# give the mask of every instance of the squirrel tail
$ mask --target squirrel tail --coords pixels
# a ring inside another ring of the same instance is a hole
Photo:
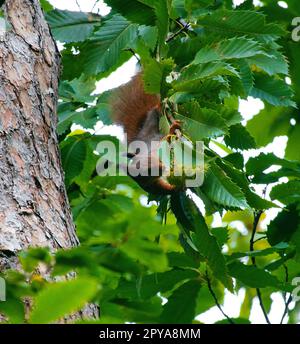
[[[128,83],[118,88],[111,101],[112,117],[114,122],[122,126],[127,134],[127,138],[129,143],[135,140],[143,125],[147,118],[149,111],[160,108],[160,100],[159,96],[145,93],[144,86],[141,73],[139,73]]]

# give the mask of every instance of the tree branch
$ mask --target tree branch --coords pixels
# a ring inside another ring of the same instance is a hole
[[[250,240],[250,252],[252,252],[254,251],[255,235],[257,231],[258,224],[260,220],[260,218],[263,212],[261,211],[257,211],[259,212],[254,212],[254,218],[252,234]],[[263,303],[261,292],[259,288],[256,288],[256,292],[259,300],[260,306],[264,315],[265,319],[268,324],[271,324],[267,313]],[[253,266],[256,266],[256,260],[254,256],[252,256],[251,259]]]
[[[284,292],[284,297],[285,307],[284,312],[281,319],[280,324],[282,324],[285,317],[288,311],[288,307],[292,300],[292,295],[291,293],[288,299],[286,299],[287,294],[288,293]],[[287,283],[289,279],[289,275],[287,266],[284,264],[283,264],[285,272],[285,282]]]
[[[206,269],[206,278],[209,291],[211,294],[214,300],[216,305],[219,309],[223,315],[228,321],[231,324],[235,324],[235,323],[223,310],[212,288],[210,279],[208,275],[208,271]]]
[[[291,303],[293,299],[292,295],[292,293],[286,301],[285,304],[285,309],[281,319],[280,324],[282,324],[285,317],[288,312],[288,307],[290,303]]]

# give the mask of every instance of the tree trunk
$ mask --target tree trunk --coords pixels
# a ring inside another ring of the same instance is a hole
[[[15,252],[30,246],[47,246],[53,248],[63,248],[75,246],[78,242],[75,232],[67,199],[60,159],[56,130],[57,116],[56,112],[59,70],[59,53],[53,40],[43,16],[38,0],[6,0],[5,6],[7,17],[11,27],[3,42],[0,42],[0,115],[0,176],[1,180],[0,189],[0,250]]]
[[[15,267],[17,263],[15,253],[30,246],[50,247],[52,250],[76,246],[78,242],[67,198],[56,133],[57,116],[56,112],[58,93],[58,82],[60,70],[60,62],[59,53],[45,20],[38,0],[6,0],[3,8],[10,26],[4,38],[0,40],[0,269]]]

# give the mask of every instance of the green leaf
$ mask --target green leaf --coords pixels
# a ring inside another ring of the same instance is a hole
[[[19,257],[20,262],[24,271],[29,272],[33,272],[40,262],[41,263],[50,264],[51,260],[51,256],[49,250],[44,248],[32,248],[27,251],[24,251],[20,252]]]
[[[289,68],[288,63],[286,57],[282,55],[283,54],[277,51],[272,51],[268,51],[269,56],[265,55],[267,54],[254,56],[247,59],[250,64],[259,67],[270,75],[281,74],[288,75],[289,73]]]
[[[136,238],[137,239],[132,239],[121,245],[120,249],[130,257],[149,267],[153,271],[160,272],[166,270],[168,265],[166,256],[162,250],[157,244],[150,241]]]
[[[231,276],[237,279],[244,284],[249,287],[254,288],[260,288],[271,287],[280,288],[281,284],[279,280],[274,276],[273,276],[268,272],[264,270],[258,268],[254,266],[245,265],[239,262],[235,262],[228,265],[229,272]]]
[[[158,42],[161,48],[165,45],[165,41],[169,30],[169,18],[168,7],[170,3],[170,0],[160,1],[162,0],[152,0],[156,16],[156,25],[158,29]]]
[[[84,66],[84,71],[89,75],[95,75],[108,70],[118,63],[121,53],[133,43],[137,37],[137,25],[129,22],[123,17],[119,15],[115,15],[107,20],[102,27],[93,34],[85,45],[79,57]],[[132,55],[129,53],[128,58]]]
[[[74,178],[80,174],[83,168],[86,155],[87,149],[85,142],[82,138],[83,135],[79,135],[78,137],[69,137],[66,141],[62,143],[61,148],[62,162],[63,168],[65,172],[65,179],[67,186],[71,183]]]
[[[160,63],[153,59],[148,59],[143,62],[144,67],[143,68],[143,76],[145,91],[151,94],[160,94],[164,95],[165,92],[163,92],[166,85],[166,77],[172,70],[174,63],[172,59],[165,59]]]
[[[248,174],[250,175],[254,175],[258,173],[260,173],[272,166],[275,165],[283,166],[284,167],[294,169],[300,168],[300,164],[299,166],[296,162],[289,161],[278,157],[272,153],[262,153],[256,157],[254,157],[250,158],[246,164],[246,169]]]
[[[226,37],[241,36],[245,36],[252,37],[268,43],[277,39],[281,36],[285,34],[285,32],[279,25],[273,24],[266,24],[264,14],[252,11],[232,10],[218,10],[203,17],[198,19],[198,24],[202,25],[207,31],[216,33]]]
[[[270,209],[268,208],[276,207],[276,205],[269,201],[262,198],[251,190],[249,183],[244,173],[235,168],[229,163],[227,163],[223,160],[224,161],[217,160],[217,161],[219,165],[231,180],[240,187],[246,198],[247,202],[249,206],[255,209],[261,210]]]
[[[270,183],[277,182],[280,177],[285,176],[291,176],[300,177],[300,165],[296,162],[283,159],[279,158],[272,153],[265,154],[261,153],[260,155],[254,158],[249,159],[246,165],[246,170],[248,175],[253,177],[252,181],[255,183]],[[282,168],[277,172],[265,173],[263,172],[272,166],[279,166]]]
[[[95,86],[96,80],[93,78],[86,78],[82,77],[78,79],[74,79],[71,81],[64,81],[60,83],[59,88],[59,95],[63,100],[68,101],[84,103],[90,103],[94,101],[95,97],[90,95],[95,91],[96,85]]]
[[[286,183],[281,184],[274,186],[270,194],[271,199],[276,199],[285,204],[289,204],[297,202],[299,202],[300,198],[300,180],[291,180]]]
[[[222,247],[229,239],[229,232],[227,227],[213,227],[215,228],[211,228],[211,233],[215,236],[220,247]]]
[[[95,125],[99,120],[100,119],[98,113],[97,109],[93,107],[83,111],[77,112],[79,111],[65,111],[61,112],[62,108],[63,107],[59,107],[59,121],[57,129],[58,133],[61,134],[65,133],[70,128],[72,124],[78,124],[85,128],[86,129],[93,129]]]
[[[101,18],[99,15],[91,13],[75,12],[64,10],[60,10],[56,9],[46,14],[46,18],[50,26],[54,36],[59,41],[67,43],[72,42],[83,42],[90,36],[93,31],[95,26],[98,26],[101,22]]]
[[[229,135],[225,136],[224,140],[227,146],[237,149],[246,150],[256,148],[255,140],[254,139],[247,130],[242,124],[238,124],[231,126],[229,129]]]
[[[230,162],[234,167],[240,170],[243,170],[244,166],[244,158],[242,154],[240,153],[232,153],[223,158],[223,160]]]
[[[232,290],[232,281],[228,276],[224,256],[222,255],[220,247],[215,237],[211,235],[204,219],[199,210],[191,199],[186,194],[181,193],[179,194],[172,195],[171,202],[171,208],[179,224],[182,228],[187,238],[187,242],[194,251],[198,250],[199,254],[206,259],[207,263],[213,272],[216,278],[217,278],[230,290]],[[191,230],[193,233],[190,234]]]
[[[155,21],[155,14],[153,8],[150,7],[142,3],[137,0],[106,0],[105,3],[110,6],[116,11],[133,23],[136,23],[144,25],[153,25]]]
[[[270,104],[276,106],[289,106],[296,107],[296,103],[292,100],[293,92],[289,85],[288,85],[282,80],[278,78],[273,78],[263,75],[255,74],[255,81],[254,86],[251,90],[250,95],[255,98],[259,98],[266,101]]]
[[[226,207],[239,208],[247,208],[248,206],[245,196],[239,186],[234,183],[224,172],[223,170],[214,163],[212,163],[207,173],[202,189],[213,201]]]
[[[195,101],[183,105],[179,107],[180,114],[176,114],[176,119],[180,119],[183,123],[182,127],[184,132],[189,136],[190,136],[192,140],[197,141],[207,138],[215,137],[223,135],[227,130],[225,122],[223,118],[219,115],[217,111],[210,109],[205,108],[201,108],[199,104]]]
[[[41,6],[44,12],[48,12],[53,10],[54,8],[49,2],[48,0],[40,0]],[[1,1],[0,3],[0,7],[1,6],[1,2],[4,3],[5,0]]]
[[[181,91],[188,90],[191,85],[196,82],[203,79],[220,75],[230,75],[234,76],[239,77],[238,72],[230,64],[222,62],[210,62],[197,65],[191,65],[184,69],[178,80],[173,83],[174,90]]]
[[[266,103],[264,109],[260,113],[250,120],[247,123],[246,127],[249,132],[254,138],[258,147],[264,146],[273,141],[275,136],[287,135],[290,128],[290,123],[289,123],[292,110],[291,108],[277,107],[272,106]],[[261,125],[262,122],[265,125]]]
[[[164,305],[160,320],[161,323],[170,324],[191,324],[194,319],[196,315],[196,302],[199,291],[201,287],[200,281],[196,280],[191,281],[187,282],[175,290],[172,294],[168,299],[168,302]]]
[[[241,79],[240,81],[242,85],[244,92],[244,96],[246,99],[248,95],[249,95],[254,83],[252,70],[247,60],[244,59],[240,60],[235,61],[235,63],[233,64],[237,66],[239,70],[239,74]]]
[[[79,310],[84,307],[86,303],[92,300],[98,289],[98,285],[94,280],[86,278],[79,278],[74,280],[63,282],[49,284],[48,286],[39,293],[35,299],[34,305],[29,318],[29,322],[35,324],[44,324],[51,323],[63,317]]]
[[[198,272],[190,270],[184,269],[175,269],[161,273],[157,273],[148,275],[141,278],[140,287],[140,296],[144,299],[148,299],[156,295],[158,292],[163,293],[174,289],[180,283],[182,284],[183,282],[198,277]]]
[[[228,277],[228,273],[225,262],[224,256],[222,255],[220,247],[215,237],[210,234],[207,226],[203,217],[199,214],[196,220],[196,224],[195,233],[192,233],[192,240],[195,246],[198,250],[200,254],[206,258],[207,262],[213,273],[215,277],[219,279],[223,284],[226,287],[230,290],[232,290],[232,280]]]
[[[286,148],[285,157],[288,159],[300,161],[300,149],[298,148],[299,144],[300,130],[300,126],[298,123],[296,126],[292,128],[291,132],[289,134],[289,138],[288,143]]]
[[[195,64],[204,63],[215,61],[219,61],[231,59],[241,59],[253,56],[264,53],[261,45],[257,42],[253,40],[242,37],[234,37],[236,38],[229,39],[214,43],[209,46],[203,47],[197,54],[193,62],[191,62]]]
[[[295,205],[291,205],[287,207],[287,208],[280,212],[274,220],[272,220],[268,227],[267,233],[268,241],[272,246],[277,244],[281,242],[289,242],[292,236],[297,229],[300,223],[300,218],[299,211],[297,210]]]

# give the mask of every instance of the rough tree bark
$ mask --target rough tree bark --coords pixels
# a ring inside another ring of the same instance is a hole
[[[77,245],[78,241],[72,219],[65,188],[56,132],[57,115],[56,110],[60,64],[59,53],[46,23],[38,0],[6,0],[3,8],[11,26],[4,39],[0,43],[0,269],[14,267],[16,261],[13,257],[15,253],[22,249],[32,246],[49,247],[54,250],[58,248],[67,248]]]

